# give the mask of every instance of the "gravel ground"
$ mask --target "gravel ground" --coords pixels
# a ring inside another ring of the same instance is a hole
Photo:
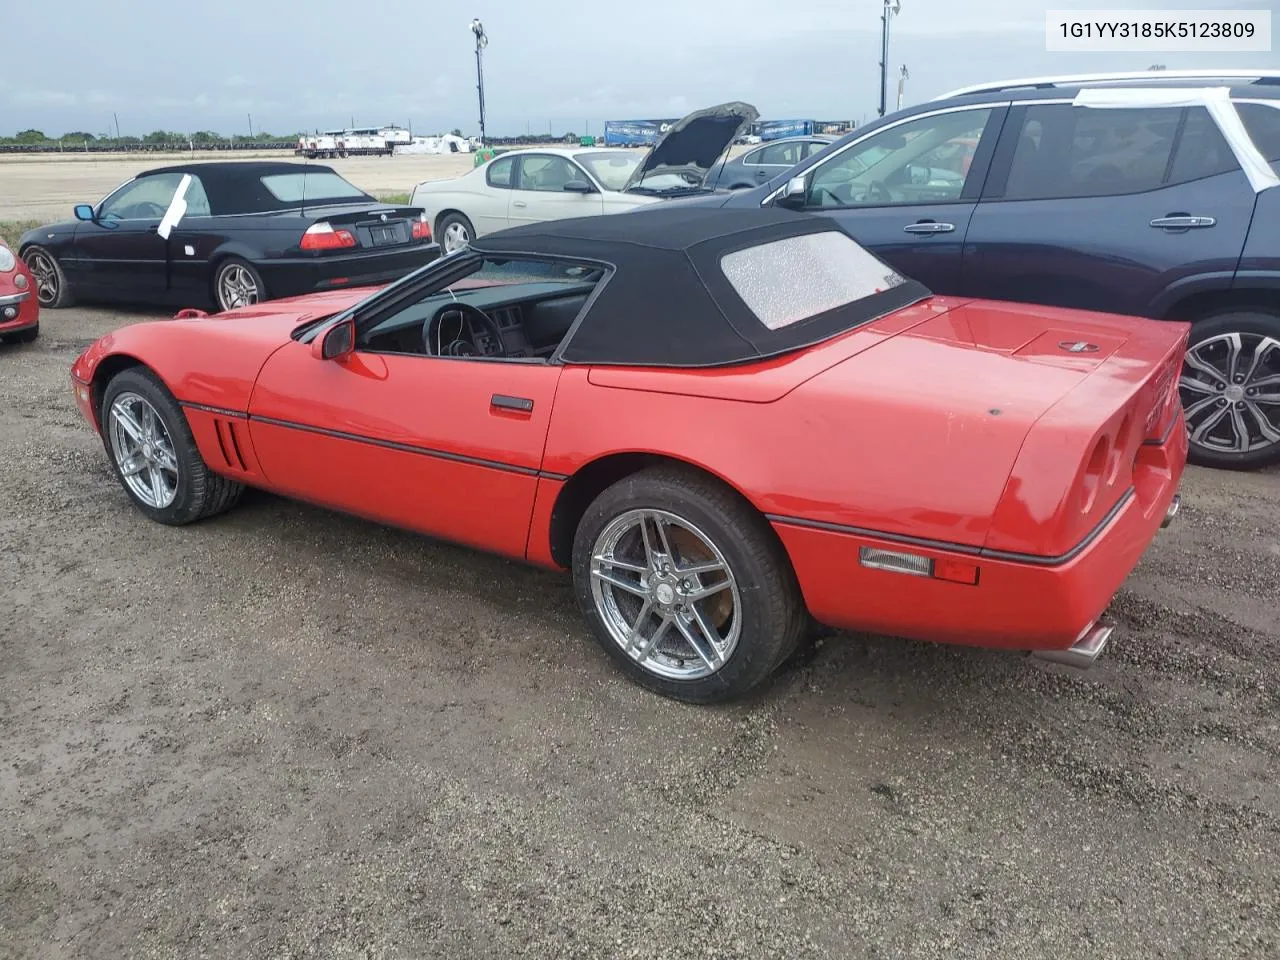
[[[683,707],[622,681],[579,623],[566,579],[258,493],[226,517],[180,531],[149,523],[129,504],[68,393],[68,364],[93,337],[135,317],[88,309],[46,312],[39,342],[0,350],[0,734],[0,958],[293,958],[558,957],[749,958],[1273,958],[1280,954],[1280,625],[1280,472],[1246,475],[1190,470],[1180,520],[1161,536],[1111,608],[1118,634],[1103,661],[1085,674],[1007,654],[859,636],[835,636],[753,701],[722,708]]]

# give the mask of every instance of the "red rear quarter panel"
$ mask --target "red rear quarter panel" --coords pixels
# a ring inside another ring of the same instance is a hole
[[[1182,419],[1155,396],[1169,384],[1156,373],[1180,356],[1186,325],[1020,305],[935,299],[790,358],[720,372],[568,367],[560,382],[543,464],[545,474],[572,475],[586,463],[613,452],[649,452],[691,462],[732,485],[772,522],[791,556],[812,613],[832,625],[928,639],[1023,648],[1067,647],[1105,607],[1152,540],[1181,476],[1187,446]],[[866,568],[857,559],[863,545],[906,550],[937,560],[967,560],[981,567],[977,586]],[[545,557],[545,525],[553,481],[546,480],[530,541],[530,556]],[[1078,356],[1062,345],[1080,341],[1093,348]],[[1106,437],[1100,469],[1089,454]],[[1090,468],[1101,478],[1091,489],[1086,481]],[[1158,413],[1158,435],[1147,413]]]

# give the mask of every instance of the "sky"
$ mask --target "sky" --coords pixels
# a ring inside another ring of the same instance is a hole
[[[459,128],[468,135],[479,133],[472,17],[480,17],[491,41],[484,55],[486,131],[492,137],[551,131],[600,134],[605,119],[676,118],[698,108],[729,100],[746,100],[764,117],[866,121],[878,115],[881,0],[656,0],[554,4],[544,0],[304,0],[135,0],[113,5],[96,0],[60,0],[56,15],[38,3],[15,4],[6,14],[6,81],[0,85],[0,136],[33,127],[53,136],[72,130],[107,133],[117,118],[123,135],[142,135],[157,129],[244,134],[250,128],[288,134],[303,130],[398,123],[424,134]],[[1045,11],[1120,7],[1109,0],[901,0],[901,12],[891,20],[889,110],[895,107],[899,66],[908,66],[904,106],[971,83],[1044,74],[1144,69],[1149,66],[1280,68],[1280,0],[1122,0],[1125,9],[1272,9],[1273,52],[1252,54],[1052,53],[1045,51]]]

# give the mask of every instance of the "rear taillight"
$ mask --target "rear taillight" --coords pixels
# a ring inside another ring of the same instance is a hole
[[[322,221],[314,224],[305,231],[300,242],[300,249],[308,251],[319,251],[357,247],[357,242],[353,234],[344,228],[335,230],[331,224]]]
[[[430,224],[424,211],[417,220],[413,221],[411,231],[412,240],[424,240],[428,241],[432,239]]]

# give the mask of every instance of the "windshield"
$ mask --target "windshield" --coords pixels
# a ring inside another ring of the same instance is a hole
[[[642,153],[601,152],[577,154],[575,158],[606,190],[621,191],[636,168],[644,157]]]

